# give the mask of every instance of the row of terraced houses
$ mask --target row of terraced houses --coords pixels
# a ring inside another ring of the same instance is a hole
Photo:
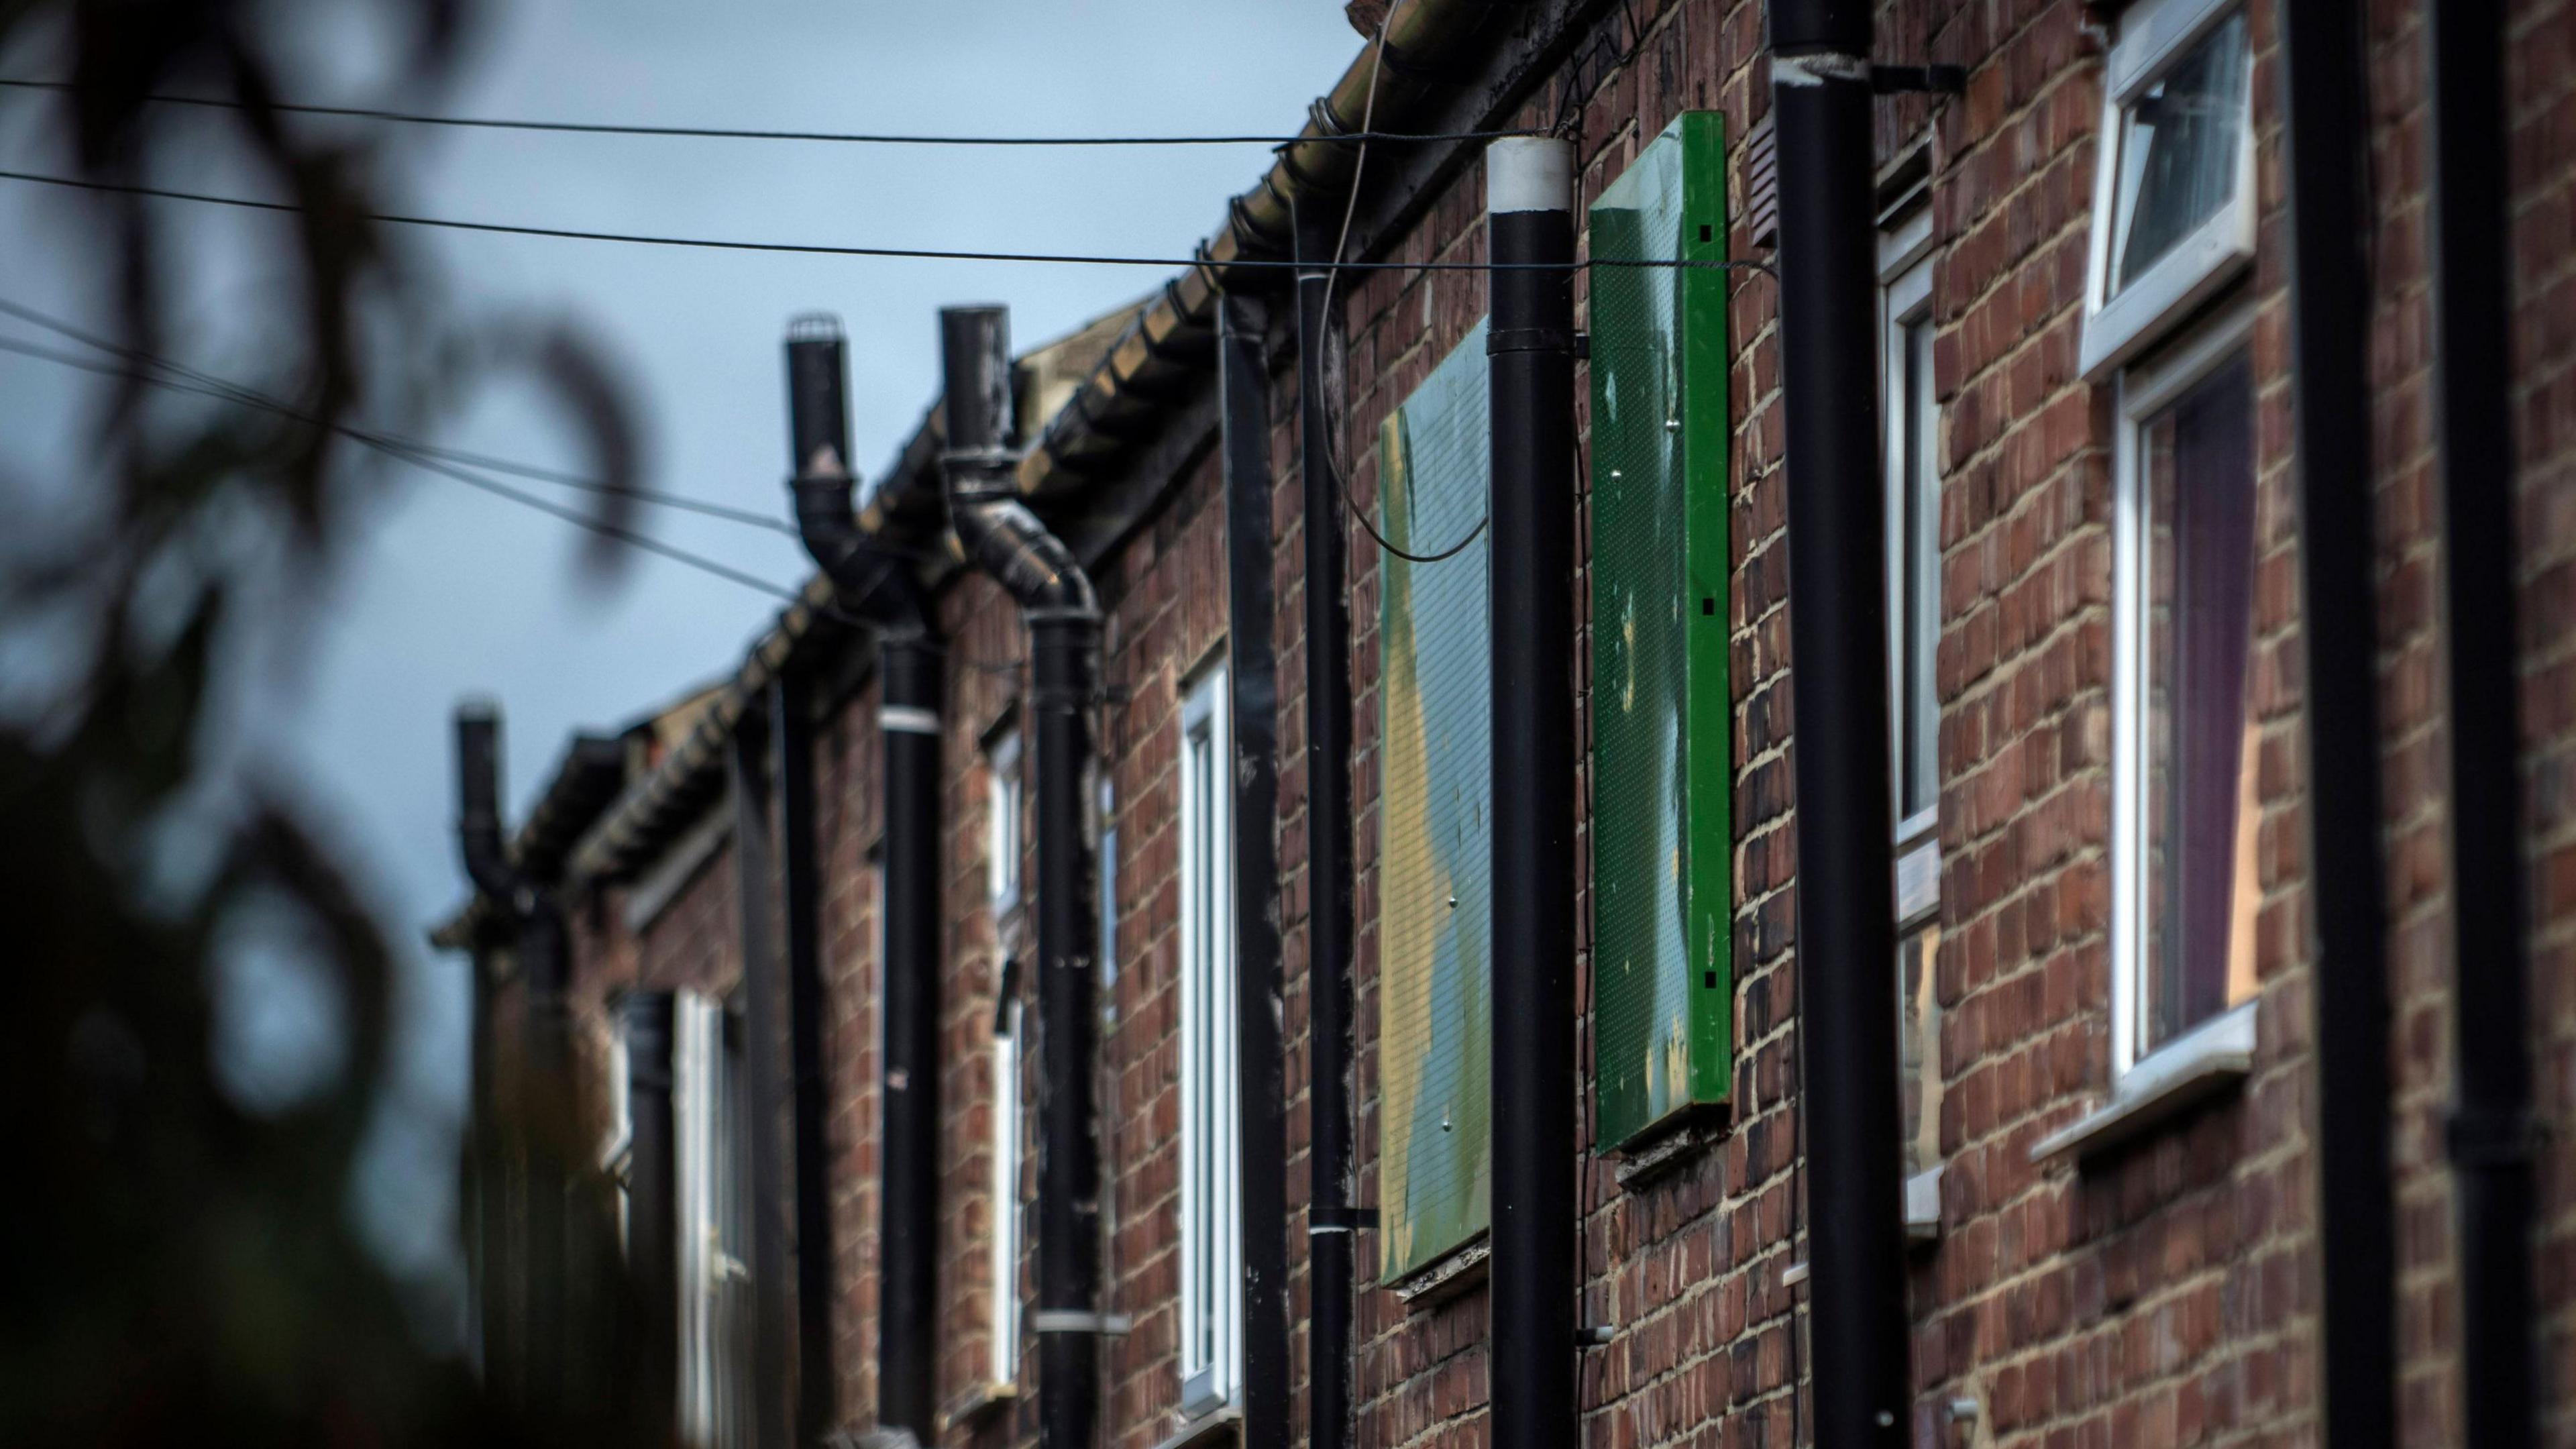
[[[846,337],[822,314],[786,330],[787,495],[817,568],[800,601],[695,696],[575,741],[504,821],[487,708],[459,716],[471,904],[442,935],[474,961],[479,1148],[466,1213],[483,1371],[541,1396],[576,1308],[570,1200],[614,1201],[633,1367],[610,1382],[707,1449],[865,1440],[1056,1449],[1328,1449],[2576,1445],[2576,1157],[2560,1134],[2576,1093],[2576,5],[2511,0],[1398,0],[1255,188],[1228,199],[1195,267],[1077,333],[1016,352],[997,308],[940,312],[946,370],[911,400],[844,395]],[[570,1185],[501,1119],[529,1102],[568,1104],[582,1173]],[[907,445],[872,476],[848,459],[847,417],[928,406]]]

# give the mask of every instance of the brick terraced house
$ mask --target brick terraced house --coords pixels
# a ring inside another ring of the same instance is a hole
[[[919,405],[843,394],[838,325],[801,319],[789,335],[795,511],[820,568],[802,597],[707,693],[610,741],[579,741],[508,840],[468,788],[479,1065],[577,1096],[624,1202],[625,1248],[683,1442],[767,1448],[882,1430],[941,1444],[1058,1449],[1773,1446],[2576,1445],[2576,1155],[2576,947],[2576,7],[2561,0],[1883,0],[1398,0],[1259,187],[1226,202],[1199,266],[1080,332],[1012,358],[994,308],[944,313],[948,371],[912,440],[873,478],[850,477],[843,410]],[[471,1217],[486,1368],[541,1373],[548,1221],[523,1184],[484,1182]]]

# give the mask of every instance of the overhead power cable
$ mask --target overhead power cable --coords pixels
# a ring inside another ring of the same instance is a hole
[[[897,146],[1089,148],[1260,145],[1477,142],[1535,133],[1524,131],[1417,133],[1360,131],[1326,135],[1206,134],[1192,135],[981,135],[845,132],[755,128],[709,127],[455,116],[367,107],[272,103],[265,108],[277,112],[438,127],[553,133],[734,140],[762,140]],[[246,103],[231,99],[155,93],[145,98],[153,103],[227,110],[249,109]],[[77,89],[72,82],[26,78],[0,78],[0,87],[66,93]]]
[[[794,537],[795,525],[776,517],[675,492],[639,487],[621,488],[598,478],[447,447],[343,424],[331,430],[371,446],[381,444],[463,466],[518,476],[596,494],[623,494],[638,500]],[[178,389],[222,398],[283,414],[309,426],[322,426],[319,420],[293,411],[285,404],[195,368],[145,354],[8,299],[0,297],[0,312],[148,369],[154,367],[197,385]],[[110,376],[151,379],[149,372],[99,366],[70,356],[0,341],[1,349]]]
[[[274,413],[311,426],[321,426],[383,454],[612,539],[793,605],[809,602],[795,590],[632,529],[608,523],[390,439],[354,428],[323,424],[285,404],[219,379],[203,384],[173,374],[180,366],[152,357],[145,366],[123,366],[70,355],[12,339],[0,338],[0,350],[97,374],[122,377],[169,390],[202,395]],[[866,622],[826,604],[818,611],[855,626]]]
[[[368,213],[367,219],[383,223],[473,232],[670,247],[857,257],[1067,264],[1078,265],[1295,271],[1301,264],[1292,259],[1239,258],[1219,263],[1207,258],[882,247],[704,238],[563,228],[386,213]],[[1333,271],[1486,272],[1497,270],[1559,271],[1587,267],[1694,269],[1769,268],[1761,262],[1658,258],[1618,258],[1555,263],[1340,261],[1328,264]],[[0,169],[0,178],[96,192],[134,195],[278,213],[300,213],[304,208],[290,203]]]

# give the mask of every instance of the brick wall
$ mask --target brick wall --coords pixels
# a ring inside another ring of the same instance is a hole
[[[2259,722],[2260,896],[2254,1073],[2241,1093],[2084,1164],[2034,1164],[2030,1148],[2110,1089],[2111,416],[2109,390],[2076,377],[2100,110],[2100,36],[2079,0],[1882,0],[1880,59],[1955,62],[1970,70],[1960,98],[1901,97],[1879,107],[1882,162],[1928,147],[1939,401],[1941,951],[1939,1242],[1910,1262],[1917,1417],[1912,1440],[1928,1449],[2314,1442],[2316,1378],[2314,1111],[2298,559],[2286,344],[2285,196],[2274,5],[2252,2],[2261,255],[2236,295],[2252,308],[2257,392],[2257,633],[2250,697]],[[1737,1079],[1724,1128],[1623,1183],[1618,1162],[1584,1156],[1581,1172],[1584,1320],[1615,1328],[1580,1364],[1584,1435],[1593,1448],[1791,1449],[1808,1441],[1804,1304],[1783,1274],[1805,1256],[1796,1039],[1794,815],[1777,294],[1767,277],[1734,280],[1730,597],[1735,732]],[[2373,441],[2382,549],[2381,595],[2399,1176],[2404,1443],[2457,1442],[2456,1288],[2441,1144],[2450,1086],[2446,819],[2428,357],[2422,6],[2371,0]],[[1117,985],[1101,1040],[1106,1308],[1135,1321],[1103,1354],[1102,1444],[1149,1449],[1177,1427],[1177,686],[1224,634],[1224,520],[1207,451],[1096,572],[1106,607],[1102,768],[1116,792]],[[2566,0],[2516,0],[2509,101],[2513,130],[2523,583],[2541,1111],[2576,1109],[2576,21]],[[943,790],[941,1400],[960,1404],[984,1384],[995,967],[1034,922],[995,925],[985,904],[985,740],[1016,709],[1026,642],[1016,609],[981,577],[961,577],[937,601],[950,640]],[[1348,516],[1302,516],[1293,374],[1272,395],[1294,1386],[1301,1441],[1309,1347],[1307,1104],[1311,1090],[1302,528],[1342,528],[1353,644],[1357,1201],[1377,1202],[1378,557]],[[838,1302],[834,1305],[843,1418],[873,1418],[877,882],[865,855],[878,832],[873,695],[852,699],[826,724],[821,772]],[[1586,203],[1682,108],[1715,107],[1739,142],[1769,108],[1759,0],[1627,0],[1602,7],[1514,122],[1576,117]],[[1378,1244],[1363,1236],[1353,1400],[1363,1449],[1472,1449],[1484,1440],[1485,1292],[1414,1306],[1373,1285]],[[1357,507],[1374,509],[1377,428],[1486,307],[1476,274],[1352,273],[1336,295],[1348,334],[1349,414],[1341,430]],[[2542,1301],[2553,1443],[2576,1445],[2576,1164],[2555,1144],[2543,1161]],[[733,867],[720,853],[632,949],[632,971],[652,984],[721,983],[736,959]],[[1481,166],[1469,165],[1384,254],[1399,262],[1483,259]],[[1032,1444],[1036,1414],[1025,1396],[942,1436],[952,1444]],[[1980,1406],[1974,1425],[1951,1426],[1937,1409],[1962,1397]],[[1023,1395],[1035,1387],[1034,1339],[1023,1339]],[[1034,1224],[1034,1150],[1020,1185]]]

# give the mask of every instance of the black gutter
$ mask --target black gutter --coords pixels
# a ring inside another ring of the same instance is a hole
[[[515,1382],[525,1407],[542,1418],[564,1412],[568,1395],[564,1354],[569,1326],[568,1194],[571,1132],[545,1129],[559,1119],[568,1126],[573,1095],[567,1004],[568,954],[563,916],[553,892],[510,860],[500,819],[499,709],[487,700],[461,703],[454,719],[459,795],[458,838],[463,865],[473,886],[501,917],[503,933],[518,961],[524,995],[522,1066],[511,1097],[536,1130],[512,1156],[519,1173],[510,1214],[523,1222],[518,1285],[520,1311],[512,1335],[521,1357],[497,1376],[505,1385]]]
[[[1029,1325],[1039,1338],[1039,1442],[1043,1449],[1090,1449],[1097,1423],[1100,1316],[1099,1166],[1094,1075],[1096,1025],[1093,901],[1087,822],[1100,617],[1094,590],[1069,551],[1019,499],[1011,442],[1013,395],[1006,312],[1000,307],[959,307],[942,311],[947,449],[942,459],[951,524],[970,561],[1012,594],[1029,626],[1036,763],[1039,1137],[1037,1303]]]
[[[763,717],[755,711],[739,720],[728,743],[729,784],[735,815],[732,840],[737,876],[737,908],[745,1014],[747,1107],[738,1121],[747,1136],[751,1235],[753,1445],[758,1449],[785,1449],[790,1441],[788,1385],[795,1333],[790,1308],[788,1253],[790,1214],[780,1192],[787,1165],[779,1128],[789,1084],[778,1057],[787,1029],[782,1017],[785,993],[774,915],[777,906]]]
[[[673,1084],[673,997],[668,991],[630,991],[621,1002],[628,1072],[627,1089],[629,1140],[626,1231],[628,1276],[639,1314],[635,1352],[636,1398],[643,1407],[641,1421],[665,1437],[677,1433],[678,1217]]]
[[[2368,429],[2352,425],[2369,414],[2366,336],[2371,291],[2364,253],[2369,132],[2361,13],[2343,0],[2282,0],[2280,13],[2291,245],[2289,284],[2296,456],[2299,478],[2315,968],[2319,1201],[2333,1206],[2319,1220],[2324,1442],[2336,1449],[2390,1449],[2396,1426],[2395,1218],[2391,1134],[2390,1032],[2377,622],[2375,508]]]
[[[1575,851],[1576,742],[1573,650],[1575,506],[1572,142],[1531,137],[1500,140],[1487,149],[1490,326],[1491,757],[1492,1439],[1495,1449],[1561,1449],[1579,1439],[1576,1388],[1578,1270]]]
[[[936,1397],[939,1098],[938,822],[941,658],[913,560],[857,529],[851,509],[844,346],[837,321],[811,317],[794,324],[787,345],[795,503],[800,535],[808,551],[832,580],[842,606],[868,617],[877,630],[881,790],[883,794],[880,1120],[878,1422],[907,1429],[924,1445],[936,1440]]]
[[[1353,1129],[1351,1120],[1353,891],[1350,804],[1351,708],[1343,510],[1326,407],[1326,355],[1331,344],[1330,271],[1318,266],[1297,272],[1298,419],[1302,517],[1307,933],[1306,967],[1310,1025],[1308,1275],[1309,1308],[1308,1429],[1312,1449],[1344,1449],[1350,1434],[1351,1323],[1357,1223],[1351,1206]],[[1299,210],[1295,240],[1301,262],[1326,262],[1335,244],[1334,224],[1319,205]]]
[[[1228,558],[1228,619],[1234,890],[1236,1050],[1244,1326],[1241,1449],[1288,1449],[1292,1418],[1287,1239],[1285,1017],[1277,843],[1278,684],[1275,648],[1274,541],[1266,306],[1230,293],[1219,300],[1218,363]]]
[[[791,1110],[796,1326],[796,1443],[816,1444],[835,1426],[832,1305],[835,1295],[827,1132],[827,1073],[822,1027],[827,1012],[822,970],[819,869],[814,792],[812,691],[806,669],[783,669],[770,686],[771,753],[777,809],[778,881],[782,893]]]
[[[1897,1072],[1895,941],[1888,901],[1892,877],[1882,509],[1876,389],[1850,383],[1877,375],[1871,7],[1842,0],[1768,0],[1779,180],[1780,331],[1786,432],[1797,892],[1798,1054],[1803,1073],[1812,1363],[1831,1367],[1812,1389],[1816,1449],[1905,1445],[1911,1428]]]
[[[2527,975],[2530,946],[2520,776],[2518,585],[2513,414],[2503,20],[2501,0],[2436,0],[2429,5],[2434,407],[2443,508],[2448,675],[2455,1086],[2448,1145],[2456,1177],[2465,1443],[2502,1448],[2534,1444],[2533,1157]]]

